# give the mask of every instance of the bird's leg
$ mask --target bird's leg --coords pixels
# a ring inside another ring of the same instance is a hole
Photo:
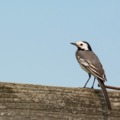
[[[85,89],[86,87],[86,86],[91,77],[91,76],[90,72],[89,75],[88,73],[89,77],[87,81],[84,86]]]
[[[91,89],[95,88],[94,87],[95,79],[97,78],[94,77],[93,85],[92,85]]]

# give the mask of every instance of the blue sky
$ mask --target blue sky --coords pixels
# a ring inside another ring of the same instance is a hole
[[[88,77],[87,73],[82,70],[76,60],[75,55],[76,48],[69,43],[83,40],[89,42],[92,47],[94,51],[98,56],[102,63],[104,67],[108,81],[105,84],[115,86],[120,86],[120,82],[119,78],[120,70],[119,71],[120,65],[119,63],[120,59],[120,15],[120,1],[118,0],[59,0],[10,0],[0,1],[0,81],[5,82],[25,83],[32,84],[47,85],[54,86],[77,87],[83,87]],[[89,81],[88,87],[92,85],[93,78]],[[96,86],[97,88],[97,81]]]

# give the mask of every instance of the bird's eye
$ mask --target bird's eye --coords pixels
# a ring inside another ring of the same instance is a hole
[[[80,45],[81,46],[83,46],[82,42]]]

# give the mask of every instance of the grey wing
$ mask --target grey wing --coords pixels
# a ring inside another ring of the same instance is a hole
[[[96,53],[94,53],[91,51],[77,51],[76,56],[76,57],[78,61],[82,66],[83,67],[93,75],[97,78],[98,78],[104,81],[106,80],[106,78],[104,70],[98,58],[95,54]]]

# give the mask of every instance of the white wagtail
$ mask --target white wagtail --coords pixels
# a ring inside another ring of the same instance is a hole
[[[98,80],[99,84],[102,89],[105,100],[109,110],[111,110],[111,106],[107,91],[106,90],[104,83],[106,79],[105,73],[103,68],[98,58],[94,52],[92,50],[91,46],[89,45],[90,44],[84,41],[79,41],[81,42],[71,43],[71,44],[76,46],[79,49],[76,52],[76,58],[82,68],[88,73],[89,77],[84,87],[86,87],[87,84],[91,77],[92,74],[94,77],[94,81],[92,87],[93,88],[95,80],[96,79]]]

